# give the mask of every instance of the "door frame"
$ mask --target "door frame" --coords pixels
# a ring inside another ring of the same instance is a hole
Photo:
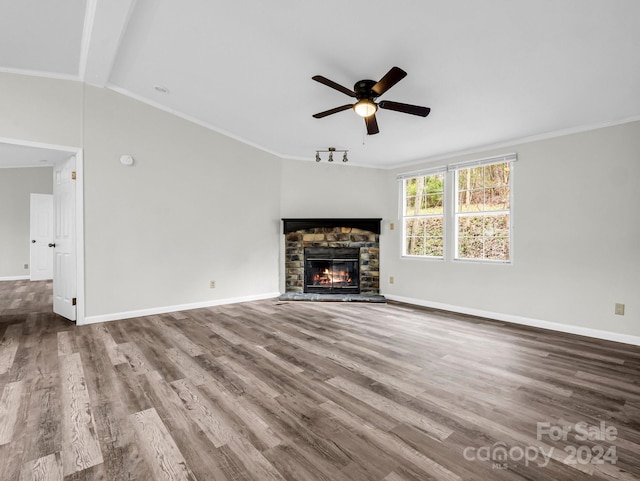
[[[76,226],[75,232],[76,240],[76,324],[81,325],[85,323],[85,279],[84,256],[84,171],[83,152],[82,148],[69,146],[0,137],[0,143],[18,145],[28,147],[58,151],[61,153],[67,153],[71,156],[76,156],[76,191],[75,200],[76,214],[75,218]],[[52,166],[56,163],[52,161],[50,164],[41,164]],[[52,174],[51,182],[53,186],[54,179]]]

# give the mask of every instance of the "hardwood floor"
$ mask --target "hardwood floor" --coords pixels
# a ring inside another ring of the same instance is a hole
[[[0,480],[42,480],[389,481],[448,480],[640,480],[640,348],[398,304],[324,303],[261,301],[78,327],[50,313],[51,282],[0,282]]]

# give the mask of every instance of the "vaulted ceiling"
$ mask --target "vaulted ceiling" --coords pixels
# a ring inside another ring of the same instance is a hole
[[[478,148],[640,118],[640,3],[636,0],[400,0],[394,3],[378,0],[321,1],[279,0],[245,0],[236,2],[216,0],[7,0],[0,2],[0,71],[77,79],[145,101],[283,157],[312,160],[316,150],[331,146],[348,150],[352,164],[387,168]],[[351,109],[322,119],[312,119],[312,114],[348,103],[353,99],[310,79],[318,73],[351,89],[358,79],[379,79],[394,65],[406,70],[409,75],[379,99],[430,106],[432,114],[423,118],[386,110],[377,112],[380,134],[367,137],[364,122]]]

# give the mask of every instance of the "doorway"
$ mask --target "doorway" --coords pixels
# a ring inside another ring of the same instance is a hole
[[[53,166],[54,175],[52,179],[54,210],[60,209],[64,216],[64,224],[58,221],[54,215],[54,241],[55,245],[53,286],[55,299],[57,293],[65,308],[54,307],[55,312],[70,320],[74,320],[79,324],[84,323],[84,267],[83,188],[83,158],[81,149],[65,146],[0,138],[0,169],[4,167],[17,168],[39,166]],[[62,189],[56,180],[58,175],[69,175]],[[62,250],[57,250],[58,244],[55,239],[62,237]]]

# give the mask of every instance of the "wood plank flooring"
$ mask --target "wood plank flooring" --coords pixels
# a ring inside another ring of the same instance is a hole
[[[51,282],[0,281],[0,481],[55,480],[376,481],[459,480],[640,480],[640,348],[399,304],[323,303],[260,301],[79,327],[51,313]]]

